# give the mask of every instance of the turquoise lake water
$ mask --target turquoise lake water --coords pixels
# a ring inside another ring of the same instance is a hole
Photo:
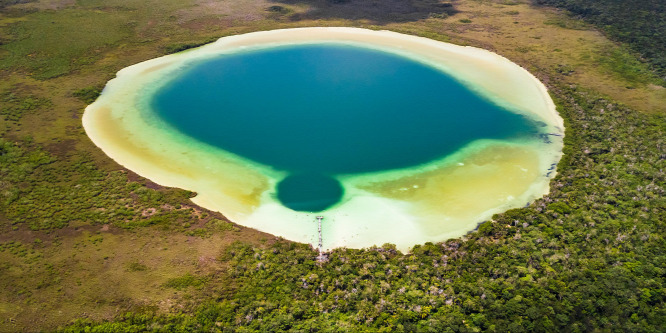
[[[276,188],[276,196],[285,206],[298,211],[321,211],[334,205],[344,196],[344,190],[336,176],[414,167],[445,157],[477,139],[529,139],[538,137],[538,124],[522,116],[508,111],[473,92],[443,72],[418,62],[390,53],[353,46],[333,44],[309,44],[296,46],[284,46],[218,56],[192,64],[169,82],[152,97],[151,107],[158,116],[179,131],[198,140],[289,174]]]

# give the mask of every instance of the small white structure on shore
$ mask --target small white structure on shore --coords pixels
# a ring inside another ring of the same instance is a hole
[[[326,257],[323,253],[323,245],[322,226],[322,222],[324,218],[323,216],[317,216],[316,219],[317,219],[318,227],[318,248],[319,254],[317,258],[318,261],[325,261]]]

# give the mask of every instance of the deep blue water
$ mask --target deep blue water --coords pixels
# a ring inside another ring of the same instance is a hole
[[[446,156],[472,141],[481,138],[504,139],[533,134],[537,131],[536,124],[519,115],[507,111],[474,93],[444,73],[423,64],[392,54],[364,48],[331,44],[295,45],[221,56],[194,64],[156,93],[151,104],[157,114],[178,130],[194,138],[290,174],[277,188],[277,196],[285,206],[301,211],[321,211],[336,203],[343,194],[335,175],[412,167]]]

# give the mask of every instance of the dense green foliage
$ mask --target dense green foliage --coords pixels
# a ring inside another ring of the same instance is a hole
[[[635,0],[629,1],[607,0],[532,0],[536,3],[564,8],[594,24],[606,32],[610,37],[629,44],[633,49],[647,59],[666,80],[666,1],[660,0]]]
[[[14,228],[25,226],[33,230],[46,230],[65,227],[72,222],[95,224],[111,224],[124,228],[153,225],[189,227],[193,216],[191,209],[176,209],[188,198],[192,196],[191,192],[175,189],[159,191],[147,188],[138,182],[128,182],[127,177],[123,171],[105,172],[96,167],[89,156],[83,153],[78,153],[70,158],[60,160],[28,141],[13,143],[0,139],[0,212],[11,221]]]
[[[466,332],[483,330],[498,332],[666,331],[666,261],[664,231],[666,219],[666,119],[662,116],[641,114],[575,88],[564,87],[558,92],[560,111],[568,121],[565,154],[551,187],[551,194],[527,207],[500,214],[466,237],[437,244],[428,243],[402,255],[391,245],[363,250],[338,249],[329,254],[327,262],[316,262],[316,252],[308,246],[281,241],[266,247],[254,247],[239,242],[232,246],[218,258],[231,268],[224,276],[210,276],[202,286],[218,298],[181,314],[157,315],[148,312],[128,314],[114,322],[97,323],[81,320],[62,331],[221,331],[225,332],[310,331],[379,331]],[[174,287],[200,281],[187,276],[173,282]]]
[[[209,38],[202,41],[200,41],[188,43],[172,44],[165,47],[164,53],[166,54],[170,54],[179,52],[198,47],[215,41],[218,38]]]
[[[165,284],[165,287],[177,289],[182,289],[190,287],[201,287],[204,283],[204,279],[190,274],[186,274],[186,275],[179,277],[171,279]]]
[[[82,101],[87,104],[91,104],[98,98],[102,91],[102,88],[101,88],[97,86],[90,86],[92,87],[88,87],[75,91],[72,95],[78,98]]]

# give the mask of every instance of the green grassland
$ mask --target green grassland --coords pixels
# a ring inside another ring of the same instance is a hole
[[[664,236],[666,217],[666,87],[662,77],[628,45],[612,41],[590,24],[562,11],[532,4],[529,0],[383,1],[345,0],[195,0],[191,1],[83,0],[0,1],[0,318],[0,331],[193,331],[432,331],[666,331],[666,262]],[[565,153],[549,195],[524,208],[497,215],[466,236],[437,244],[427,243],[403,255],[389,245],[362,250],[338,249],[329,254],[328,262],[317,262],[314,249],[236,225],[219,214],[196,206],[188,200],[194,193],[159,186],[117,165],[90,142],[79,123],[84,108],[117,71],[134,63],[197,46],[223,36],[253,31],[302,26],[352,26],[395,31],[492,50],[527,68],[547,85],[566,123]]]

